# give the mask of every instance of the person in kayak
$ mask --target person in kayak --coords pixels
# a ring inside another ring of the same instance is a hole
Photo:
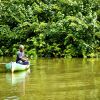
[[[19,46],[19,51],[17,53],[16,63],[19,63],[25,65],[29,64],[28,59],[29,58],[25,57],[24,50],[24,46],[22,45]]]

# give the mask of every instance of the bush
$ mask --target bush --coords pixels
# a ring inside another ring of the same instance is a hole
[[[29,55],[45,57],[88,57],[89,55],[98,54],[99,50],[98,49],[100,46],[100,40],[99,36],[100,30],[100,16],[99,11],[100,13],[99,1],[97,0],[67,0],[69,1],[63,0],[34,0],[30,0],[30,3],[29,0],[13,0],[9,1],[5,0],[5,2],[1,1],[0,4],[0,44],[1,50],[3,53],[3,55],[14,55],[17,50],[19,44],[24,44],[27,48],[27,52]]]

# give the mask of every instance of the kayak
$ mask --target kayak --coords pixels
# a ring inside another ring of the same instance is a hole
[[[25,65],[14,62],[9,62],[11,63],[7,63],[5,66],[6,70],[9,71],[14,72],[19,71],[23,71],[29,69],[30,65],[31,64]]]

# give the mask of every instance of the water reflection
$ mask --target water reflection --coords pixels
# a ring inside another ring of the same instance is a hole
[[[0,73],[0,99],[3,100],[7,98],[9,100],[15,96],[19,98],[19,100],[100,100],[100,95],[99,97],[100,91],[100,59],[80,59],[76,58],[78,59],[41,59],[31,60],[31,61],[34,65],[35,66],[31,66],[31,72],[28,76],[27,72],[23,73],[14,73],[14,75],[13,75],[10,73]]]
[[[10,96],[8,97],[7,97],[3,100],[20,100],[19,97],[15,96]]]
[[[15,84],[20,83],[25,82],[26,76],[27,78],[30,73],[30,69],[28,69],[28,70],[20,72],[12,73],[6,73],[6,81],[11,84],[13,85],[17,85]]]

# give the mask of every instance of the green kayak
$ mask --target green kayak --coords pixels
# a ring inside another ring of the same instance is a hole
[[[9,62],[11,63],[7,63],[5,66],[6,70],[9,71],[13,72],[18,71],[23,71],[29,69],[30,65],[31,64],[27,65],[23,65],[15,62]]]

